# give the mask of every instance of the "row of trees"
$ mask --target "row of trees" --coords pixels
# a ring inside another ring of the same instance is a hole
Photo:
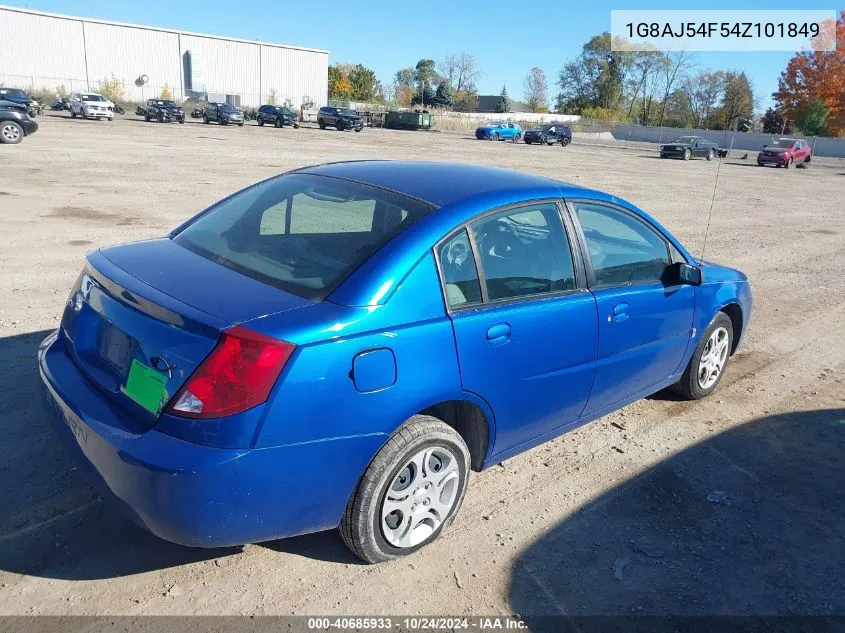
[[[473,111],[478,103],[477,81],[481,76],[475,56],[465,52],[446,56],[439,64],[432,59],[421,59],[415,65],[398,70],[395,74],[390,88],[394,102],[401,106],[419,105],[425,107],[438,107],[463,111]]]
[[[690,52],[628,51],[611,51],[611,34],[604,32],[591,38],[582,48],[580,55],[564,64],[555,81],[558,90],[554,105],[555,111],[582,115],[589,118],[626,121],[647,125],[739,130],[751,130],[756,104],[755,94],[748,78],[742,71],[698,69]],[[475,56],[464,52],[447,56],[440,62],[427,58],[397,71],[388,85],[380,84],[373,71],[361,65],[337,64],[329,67],[329,95],[331,99],[386,102],[402,106],[438,107],[460,111],[474,111],[478,103],[477,83],[481,75]],[[781,75],[778,90],[772,95],[775,103],[760,120],[764,131],[772,133],[802,132],[808,135],[845,135],[845,46],[830,52],[812,50],[795,54]],[[550,108],[549,83],[542,68],[532,67],[523,81],[524,106],[529,112],[548,112]],[[504,86],[495,107],[498,112],[510,112],[512,103]],[[843,9],[834,30],[839,43],[845,41],[845,13]]]
[[[555,106],[557,110],[606,120],[626,120],[647,125],[661,125],[681,127],[705,127],[713,129],[748,129],[754,111],[755,99],[751,85],[745,73],[736,71],[708,70],[694,71],[694,60],[689,52],[631,51],[611,51],[611,33],[605,32],[591,38],[583,47],[578,57],[565,63],[558,76],[557,85],[559,89]]]
[[[772,95],[776,106],[769,109],[762,118],[764,130],[773,133],[788,133],[794,128],[808,135],[819,136],[845,136],[845,47],[840,43],[845,42],[845,11],[843,9],[831,34],[835,32],[839,46],[835,51],[811,50],[800,52],[790,59],[785,70],[781,74],[777,91]]]

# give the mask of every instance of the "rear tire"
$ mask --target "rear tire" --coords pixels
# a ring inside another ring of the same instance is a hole
[[[724,374],[731,355],[734,337],[732,321],[724,312],[718,312],[701,337],[689,362],[680,380],[673,387],[680,395],[689,400],[695,400],[703,398],[709,395],[716,389]],[[704,363],[701,357],[705,357]],[[706,378],[701,377],[706,374]]]
[[[205,124],[209,124],[211,122],[206,114],[203,114],[203,121]]]
[[[568,137],[564,137],[561,142],[562,147],[566,147],[567,146],[571,143],[571,139]]]
[[[76,112],[72,109],[70,110],[71,118],[76,118],[77,116]]]
[[[513,143],[519,143],[521,139],[521,134],[518,134],[518,133],[514,135],[513,139]]]
[[[710,149],[706,158],[708,162],[709,161],[712,161],[715,157],[715,151],[712,149]]]
[[[442,531],[452,523],[464,498],[468,482],[470,467],[469,451],[461,436],[451,427],[431,416],[416,415],[403,424],[373,458],[348,502],[339,530],[341,537],[352,552],[365,562],[376,563],[411,554],[438,538]]]

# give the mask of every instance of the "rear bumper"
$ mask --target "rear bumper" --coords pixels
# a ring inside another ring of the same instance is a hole
[[[39,347],[38,362],[44,389],[45,411],[64,446],[100,493],[118,505],[130,518],[161,538],[187,546],[218,547],[256,542],[333,528],[339,523],[348,499],[365,467],[386,438],[381,435],[358,436],[261,449],[221,449],[185,442],[154,429],[138,434],[120,422],[127,413],[99,394],[97,389],[86,380],[67,355],[61,334],[53,333]]]

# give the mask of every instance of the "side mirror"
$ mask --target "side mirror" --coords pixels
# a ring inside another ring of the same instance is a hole
[[[672,266],[675,270],[675,274],[674,276],[676,283],[687,285],[701,285],[702,281],[702,273],[700,268],[696,266],[684,263],[677,263]]]

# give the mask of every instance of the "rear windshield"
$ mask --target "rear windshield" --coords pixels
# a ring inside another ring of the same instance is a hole
[[[431,211],[431,207],[410,198],[366,185],[328,177],[303,174],[292,174],[272,179],[245,190],[220,203],[173,238],[176,243],[198,254],[250,277],[306,298],[322,299],[338,286],[362,263],[392,238]]]

